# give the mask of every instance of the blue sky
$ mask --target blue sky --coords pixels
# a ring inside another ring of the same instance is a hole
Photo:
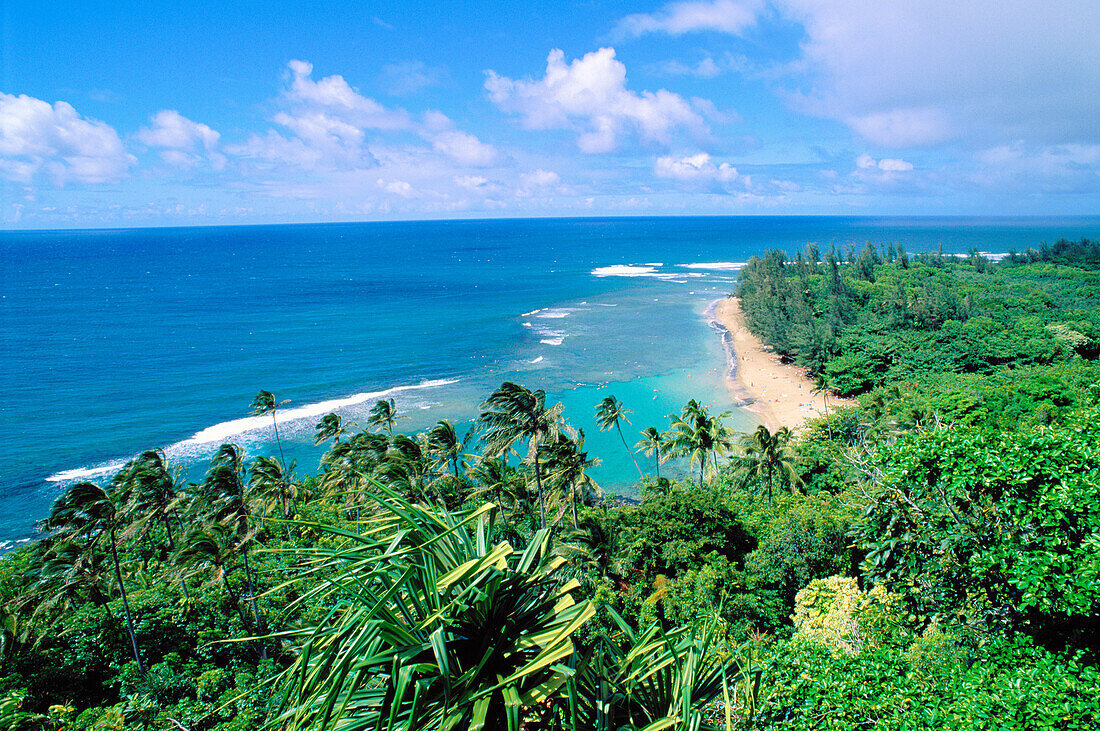
[[[310,221],[532,216],[734,214],[1034,215],[1099,213],[1100,189],[1100,3],[1077,0],[974,2],[951,0],[695,0],[684,2],[480,2],[475,4],[394,2],[95,3],[5,0],[0,28],[0,226],[12,228],[191,225]]]

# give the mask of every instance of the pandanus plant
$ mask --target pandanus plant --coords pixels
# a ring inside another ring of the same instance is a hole
[[[304,605],[330,608],[315,626],[283,632],[280,636],[296,645],[295,659],[280,676],[276,724],[284,731],[457,729],[598,729],[705,729],[704,706],[750,675],[729,649],[722,647],[718,628],[662,630],[656,625],[635,633],[619,618],[620,631],[583,647],[577,632],[596,613],[592,601],[573,598],[579,583],[563,576],[564,559],[554,554],[550,530],[537,530],[525,546],[514,546],[495,533],[491,502],[464,513],[412,503],[397,491],[376,483],[360,533],[322,525],[311,526],[335,539],[323,546],[298,550],[303,570],[288,583],[314,586],[297,600]]]

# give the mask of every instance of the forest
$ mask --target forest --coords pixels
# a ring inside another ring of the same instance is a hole
[[[190,481],[156,449],[143,452],[107,481],[70,485],[41,523],[39,540],[5,554],[0,563],[0,723],[4,731],[79,729],[512,729],[1095,729],[1100,716],[1100,241],[1062,241],[1002,257],[908,254],[898,246],[765,253],[743,268],[736,293],[751,329],[781,356],[804,367],[821,391],[856,400],[800,427],[737,433],[713,407],[692,400],[663,424],[631,424],[632,410],[609,392],[593,409],[600,429],[614,431],[639,468],[637,500],[605,494],[589,474],[599,459],[544,392],[507,381],[484,399],[478,420],[406,434],[395,402],[378,401],[362,425],[329,413],[316,424],[316,442],[327,450],[313,475],[277,455],[249,457],[232,443],[221,446],[198,481]],[[249,407],[279,427],[279,401],[261,390]]]

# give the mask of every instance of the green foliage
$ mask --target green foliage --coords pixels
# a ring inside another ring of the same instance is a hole
[[[838,731],[868,727],[886,731],[936,731],[947,728],[977,731],[981,729],[1082,731],[1095,728],[1100,718],[1100,674],[1095,667],[1081,664],[1075,657],[1048,653],[1023,641],[1003,640],[987,648],[969,662],[914,668],[901,649],[886,646],[854,655],[832,653],[821,646],[793,641],[780,643],[765,664],[756,728],[778,731],[801,731],[808,728]]]
[[[698,728],[703,706],[718,695],[727,676],[735,681],[740,671],[716,647],[720,635],[712,628],[696,633],[683,628],[664,633],[657,625],[637,634],[618,618],[626,642],[604,636],[584,652],[578,652],[573,635],[596,613],[591,601],[576,603],[571,596],[580,584],[558,579],[565,560],[549,551],[553,536],[546,530],[537,531],[526,548],[496,541],[489,503],[465,515],[415,505],[380,485],[363,532],[329,531],[345,540],[337,547],[303,552],[301,559],[313,567],[294,581],[299,584],[318,572],[329,579],[304,593],[301,601],[332,607],[319,624],[287,634],[301,648],[281,679],[279,722],[283,728],[502,729],[555,720],[568,728],[605,729],[656,727]]]
[[[711,554],[719,555],[739,566],[743,563],[745,555],[755,547],[755,542],[737,515],[716,489],[683,486],[661,497],[654,496],[636,507],[627,507],[617,515],[617,528],[622,532],[623,562],[651,582],[659,575],[674,577],[684,571],[696,568]]]
[[[863,566],[869,577],[907,594],[920,613],[974,618],[986,623],[1008,623],[1041,635],[1065,636],[1078,642],[1095,643],[1095,619],[1100,613],[1100,518],[1093,508],[1100,499],[1100,455],[1096,452],[1100,429],[1100,410],[1095,408],[1082,411],[1064,425],[1023,434],[994,435],[958,428],[913,435],[881,451],[868,509],[853,532],[867,556]]]
[[[1090,369],[1079,361],[1100,356],[1100,272],[1096,272],[1095,242],[1060,243],[1028,261],[1055,261],[1059,264],[992,264],[974,253],[967,259],[928,254],[909,259],[881,255],[869,246],[843,264],[832,251],[821,267],[771,252],[750,261],[742,272],[737,292],[750,327],[766,342],[811,370],[829,389],[842,395],[865,394],[903,382],[911,387],[889,420],[876,425],[881,433],[935,420],[1014,429],[1057,420],[1076,397],[1072,388],[1054,383],[1067,364]],[[977,376],[964,384],[965,394],[957,395],[958,375]]]
[[[854,515],[843,499],[826,493],[784,496],[761,519],[762,525],[753,530],[759,537],[758,548],[747,557],[746,567],[760,585],[776,591],[789,613],[794,607],[796,593],[813,580],[840,574],[849,569],[851,562],[850,540],[847,535]]]

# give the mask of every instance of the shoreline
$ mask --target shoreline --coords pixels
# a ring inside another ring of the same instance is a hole
[[[803,367],[793,364],[784,364],[770,347],[766,346],[747,328],[738,298],[724,298],[714,301],[707,309],[707,314],[715,328],[721,332],[726,358],[726,383],[732,397],[740,406],[756,414],[769,430],[774,431],[785,425],[794,431],[810,419],[825,415],[825,394],[814,392],[814,384]],[[829,409],[855,405],[855,400],[829,397]]]

